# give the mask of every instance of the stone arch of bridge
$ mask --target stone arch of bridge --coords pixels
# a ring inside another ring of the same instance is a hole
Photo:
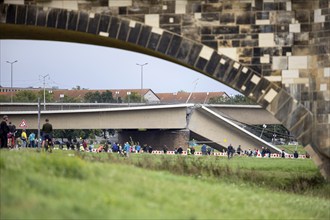
[[[0,23],[0,39],[27,39],[60,41],[81,43],[111,47],[142,53],[163,59],[187,67],[227,85],[255,101],[272,114],[300,141],[316,162],[324,176],[330,176],[329,159],[329,151],[324,150],[312,139],[313,133],[312,113],[298,102],[282,88],[262,77],[259,73],[219,52],[201,43],[163,29],[149,26],[143,23],[115,16],[96,14],[92,15],[82,11],[74,11],[63,9],[45,8],[23,5],[2,5],[2,12],[1,19],[6,21]]]

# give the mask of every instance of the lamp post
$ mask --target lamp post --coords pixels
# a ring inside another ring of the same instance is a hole
[[[11,104],[13,101],[13,64],[19,61],[17,60],[16,60],[12,62],[8,61],[5,61],[10,64],[11,64]]]
[[[118,101],[119,91],[115,91],[117,103],[118,103]]]
[[[137,62],[136,66],[137,65],[141,67],[141,92],[142,94],[143,86],[143,67],[149,63],[139,64]],[[141,104],[143,100],[143,97],[141,94]]]
[[[267,129],[267,125],[265,124],[263,124],[263,127],[260,137],[261,139],[264,131],[266,127]]]
[[[128,102],[128,107],[130,107],[130,98],[131,92],[129,91],[127,92]]]
[[[43,94],[44,98],[43,96],[44,100],[44,110],[46,110],[46,106],[45,91],[45,78],[48,77],[49,79],[49,74],[45,74],[47,75],[41,75],[40,77],[44,78],[43,79]]]

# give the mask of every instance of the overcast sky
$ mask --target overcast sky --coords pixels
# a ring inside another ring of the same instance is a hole
[[[238,94],[236,91],[218,82],[199,73],[173,63],[149,56],[137,53],[112,48],[70,43],[43,41],[1,40],[0,43],[0,72],[0,85],[6,87],[10,87],[11,65],[5,61],[19,61],[13,65],[13,87],[43,87],[43,81],[40,76],[49,74],[50,78],[45,78],[46,87],[52,87],[56,86],[65,89],[70,89],[78,85],[83,88],[94,89],[137,89],[141,88],[141,67],[135,64],[140,64],[149,63],[143,67],[144,73],[143,88],[151,88],[155,93],[166,92],[176,92],[182,90],[189,92],[193,90],[196,92],[217,92],[224,91],[228,94]]]

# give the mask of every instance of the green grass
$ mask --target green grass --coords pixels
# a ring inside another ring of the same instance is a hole
[[[323,181],[311,160],[298,160],[243,158],[235,158],[229,161],[223,158],[209,157],[201,157],[145,155],[133,155],[129,158],[125,158],[112,154],[76,153],[72,151],[55,151],[51,154],[45,153],[37,153],[31,150],[9,151],[0,150],[0,166],[1,176],[0,215],[1,219],[94,219],[98,218],[111,219],[224,219],[232,218],[245,219],[330,219],[330,196],[322,196],[317,192],[322,189],[324,194],[329,193],[329,184]],[[295,182],[296,178],[316,180],[304,183],[312,187],[301,188],[300,192],[276,185],[283,180],[291,180],[286,182]],[[258,182],[262,181],[269,182],[268,177],[278,183],[268,187]],[[250,178],[243,179],[248,172],[256,181]]]

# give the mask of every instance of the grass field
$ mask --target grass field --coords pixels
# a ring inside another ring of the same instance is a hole
[[[218,157],[203,157],[167,155],[132,154],[129,159],[113,154],[82,153],[71,151],[55,151],[51,154],[45,153],[38,153],[32,150],[9,151],[0,150],[0,163],[1,178],[0,193],[0,219],[128,219],[271,219],[330,219],[330,184],[325,182],[311,160],[275,159],[263,158],[236,158],[229,160]]]

